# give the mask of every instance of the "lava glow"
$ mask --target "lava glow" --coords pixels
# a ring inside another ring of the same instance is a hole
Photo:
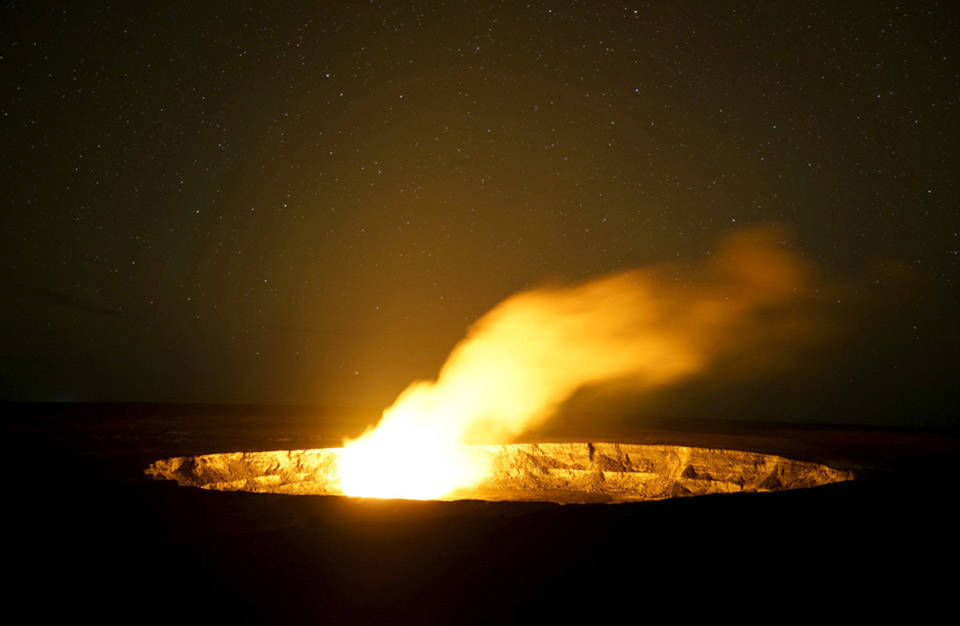
[[[479,482],[486,474],[483,464],[462,452],[458,446],[450,444],[431,430],[413,426],[407,427],[378,429],[346,446],[339,455],[342,493],[349,496],[427,500],[442,497],[460,488]]]
[[[710,261],[697,268],[662,267],[618,273],[578,285],[536,289],[511,296],[480,319],[454,349],[435,381],[419,381],[410,385],[384,413],[378,426],[345,445],[339,461],[342,492],[352,496],[433,499],[481,482],[491,469],[463,452],[463,443],[506,444],[547,419],[561,403],[583,386],[621,380],[641,390],[668,384],[704,370],[716,355],[734,346],[741,350],[759,341],[767,349],[778,332],[786,331],[792,337],[810,329],[796,321],[793,307],[809,290],[806,269],[780,244],[781,234],[769,229],[738,234],[722,243]]]

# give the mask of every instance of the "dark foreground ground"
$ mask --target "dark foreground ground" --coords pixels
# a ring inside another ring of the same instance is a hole
[[[704,497],[640,504],[566,506],[525,503],[357,501],[341,498],[206,492],[143,479],[142,470],[152,460],[168,456],[240,450],[338,446],[343,434],[356,434],[370,414],[335,411],[319,418],[314,411],[203,407],[15,405],[5,407],[4,439],[11,454],[6,470],[4,609],[34,622],[153,623],[445,623],[640,622],[667,619],[685,624],[695,619],[856,621],[877,617],[921,623],[952,618],[958,586],[957,461],[960,439],[950,433],[718,423],[650,427],[634,433],[608,432],[597,438],[749,449],[861,468],[863,480],[798,492]]]

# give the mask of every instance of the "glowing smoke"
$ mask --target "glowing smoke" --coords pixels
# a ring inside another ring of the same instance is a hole
[[[479,481],[486,469],[456,455],[455,446],[462,442],[508,443],[525,431],[543,423],[570,395],[585,386],[618,379],[642,389],[665,385],[704,370],[718,354],[780,326],[811,288],[808,270],[780,241],[782,234],[772,228],[742,232],[726,239],[706,262],[695,268],[664,266],[612,274],[579,285],[533,289],[508,298],[475,323],[451,353],[435,381],[414,381],[385,412],[378,426],[346,446],[340,462],[343,491],[353,496],[434,498]],[[397,464],[396,455],[402,455],[406,462]],[[408,462],[415,455],[423,464]],[[794,333],[802,327],[788,324]]]

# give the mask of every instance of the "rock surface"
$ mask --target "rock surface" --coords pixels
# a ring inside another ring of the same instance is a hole
[[[853,479],[855,473],[825,465],[746,451],[679,446],[600,443],[548,443],[487,446],[463,446],[465,453],[482,456],[493,470],[486,481],[476,487],[459,490],[442,499],[469,499],[525,501],[550,501],[564,503],[644,501],[705,494],[776,491],[811,487]],[[144,472],[155,479],[175,480],[178,484],[206,489],[308,495],[342,495],[336,466],[340,448],[225,453],[163,459],[152,463]]]

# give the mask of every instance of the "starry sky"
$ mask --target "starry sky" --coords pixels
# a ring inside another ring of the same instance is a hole
[[[199,402],[384,406],[414,378],[432,377],[469,324],[511,293],[549,281],[570,281],[648,264],[703,258],[722,236],[743,227],[776,224],[790,232],[792,249],[845,294],[830,301],[850,332],[810,358],[802,373],[720,385],[700,380],[654,410],[689,417],[708,416],[908,425],[935,423],[960,416],[958,302],[960,298],[960,118],[960,12],[952,2],[456,2],[257,3],[243,2],[5,2],[0,15],[0,135],[2,142],[0,400]]]

